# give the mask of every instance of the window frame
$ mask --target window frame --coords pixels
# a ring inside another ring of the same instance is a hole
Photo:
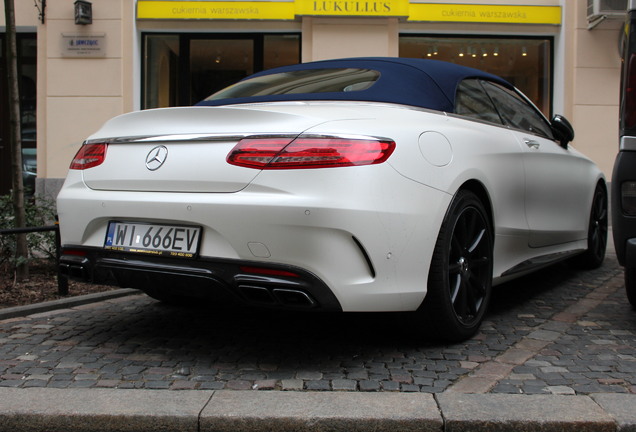
[[[469,119],[499,126],[506,126],[505,123],[496,107],[495,103],[490,96],[485,90],[481,82],[483,79],[475,78],[468,78],[463,80],[457,87],[455,98],[455,110],[454,114]],[[478,90],[483,97],[483,103],[492,109],[492,114],[497,116],[498,121],[492,121],[482,117],[464,114],[457,111],[458,106],[459,94],[462,90],[462,85],[466,83],[475,83]]]
[[[556,141],[550,122],[536,106],[522,93],[516,88],[510,89],[493,82],[485,80],[480,80],[484,90],[491,99],[496,108],[499,112],[500,116],[504,122],[504,125],[512,129],[542,137],[552,141]],[[540,124],[544,126],[545,130],[541,129],[529,129],[513,124],[502,112],[494,97],[488,90],[488,88],[485,84],[489,85],[498,91],[516,101],[523,106],[527,108],[528,112],[533,113]]]
[[[507,88],[495,82],[489,81],[482,78],[468,78],[463,80],[457,87],[455,98],[455,109],[454,114],[465,119],[508,128],[513,130],[532,134],[553,141],[557,141],[551,123],[537,107],[521,92],[515,88]],[[498,122],[490,120],[484,117],[472,116],[458,112],[458,102],[460,98],[459,94],[462,90],[462,83],[476,83],[479,87],[480,93],[486,97],[483,99],[489,101],[488,105],[493,108],[498,117]],[[525,128],[515,124],[509,120],[507,116],[503,114],[501,109],[493,96],[488,90],[488,86],[490,86],[523,106],[530,112],[534,114],[536,118],[545,128],[535,129]]]
[[[302,58],[302,33],[297,31],[271,32],[222,33],[209,32],[201,33],[193,33],[173,31],[166,32],[144,31],[141,35],[141,45],[142,49],[141,58],[146,59],[147,53],[146,38],[150,36],[177,36],[180,60],[178,66],[178,72],[180,84],[176,92],[176,106],[191,106],[189,93],[190,83],[190,42],[194,40],[208,39],[229,40],[251,40],[254,45],[253,59],[255,73],[265,69],[265,41],[267,36],[273,35],[277,36],[292,35],[298,37],[299,50],[298,55],[298,64]],[[140,109],[144,110],[149,108],[146,103],[147,99],[147,62],[143,60],[141,66]]]

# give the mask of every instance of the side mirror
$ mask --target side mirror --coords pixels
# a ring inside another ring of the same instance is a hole
[[[573,140],[575,135],[574,130],[572,126],[568,120],[564,117],[557,114],[552,119],[551,123],[551,127],[556,139],[559,141],[562,147],[567,148],[569,142]]]

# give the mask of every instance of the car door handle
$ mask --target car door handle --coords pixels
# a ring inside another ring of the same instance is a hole
[[[538,141],[530,139],[524,139],[524,142],[529,148],[534,149],[538,149],[540,148],[540,144]]]

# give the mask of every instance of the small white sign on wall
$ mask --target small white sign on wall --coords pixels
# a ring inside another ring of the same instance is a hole
[[[98,58],[106,56],[106,34],[79,35],[73,34],[61,34],[61,53],[62,57],[91,58]]]

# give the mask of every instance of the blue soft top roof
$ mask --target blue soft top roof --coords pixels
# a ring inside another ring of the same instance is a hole
[[[453,112],[456,88],[461,81],[467,78],[479,78],[499,83],[508,88],[513,88],[508,82],[497,76],[475,69],[437,60],[381,57],[366,57],[318,61],[270,69],[247,77],[245,80],[259,76],[302,70],[332,68],[356,68],[377,70],[381,76],[372,86],[365,90],[349,92],[336,92],[283,94],[202,101],[196,105],[212,106],[275,101],[331,100],[346,100],[384,102],[402,104],[442,111]]]

